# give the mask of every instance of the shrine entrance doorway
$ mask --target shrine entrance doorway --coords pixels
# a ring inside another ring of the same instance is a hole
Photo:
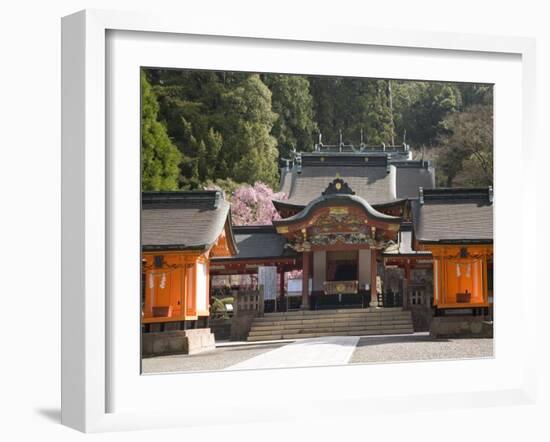
[[[351,251],[328,251],[327,256],[326,281],[353,281],[358,280],[358,250]]]

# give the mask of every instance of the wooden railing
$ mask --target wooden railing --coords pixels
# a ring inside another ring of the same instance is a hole
[[[387,292],[383,293],[377,293],[378,303],[378,307],[403,307],[403,294],[400,292]]]
[[[264,310],[264,304],[263,289],[261,286],[258,290],[254,290],[236,291],[233,292],[234,302],[234,311],[236,315],[242,312],[256,312],[259,314],[263,314]]]

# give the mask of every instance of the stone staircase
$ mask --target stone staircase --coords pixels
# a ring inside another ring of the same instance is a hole
[[[411,312],[399,308],[322,310],[312,311],[304,311],[273,313],[267,313],[262,317],[254,318],[247,340],[256,341],[309,338],[328,336],[357,336],[387,334],[398,334],[413,333],[413,326]]]

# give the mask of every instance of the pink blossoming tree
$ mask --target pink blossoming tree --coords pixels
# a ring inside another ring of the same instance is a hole
[[[231,204],[232,220],[235,225],[269,225],[274,220],[280,219],[280,216],[276,210],[272,202],[273,199],[284,199],[285,196],[283,192],[274,192],[270,187],[265,184],[257,181],[253,186],[246,184],[241,185],[233,194],[231,200]]]
[[[273,221],[281,218],[271,201],[275,199],[281,200],[286,198],[285,192],[275,192],[268,186],[261,182],[257,182],[252,186],[248,184],[237,185],[233,182],[228,184],[224,182],[209,183],[208,189],[213,189],[224,190],[231,203],[231,209],[232,221],[234,225],[270,225]],[[251,287],[257,282],[254,275],[234,275],[225,277],[215,277],[223,279],[225,284],[244,286]],[[289,279],[301,279],[302,271],[295,270],[285,274],[285,282]],[[227,194],[231,191],[231,195]]]

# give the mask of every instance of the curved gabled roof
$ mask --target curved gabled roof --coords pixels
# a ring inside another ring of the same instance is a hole
[[[223,197],[221,191],[178,191],[174,192],[142,192],[141,230],[141,241],[143,250],[207,250],[214,245],[222,232],[226,231],[228,247],[234,255],[237,251],[231,227],[230,204]]]
[[[298,213],[290,217],[272,222],[275,226],[292,224],[306,219],[316,210],[324,207],[347,206],[355,206],[363,209],[369,218],[379,221],[392,224],[397,224],[401,222],[401,218],[384,214],[373,208],[366,200],[359,196],[348,194],[331,194],[327,195],[323,195],[313,200],[302,210]]]

